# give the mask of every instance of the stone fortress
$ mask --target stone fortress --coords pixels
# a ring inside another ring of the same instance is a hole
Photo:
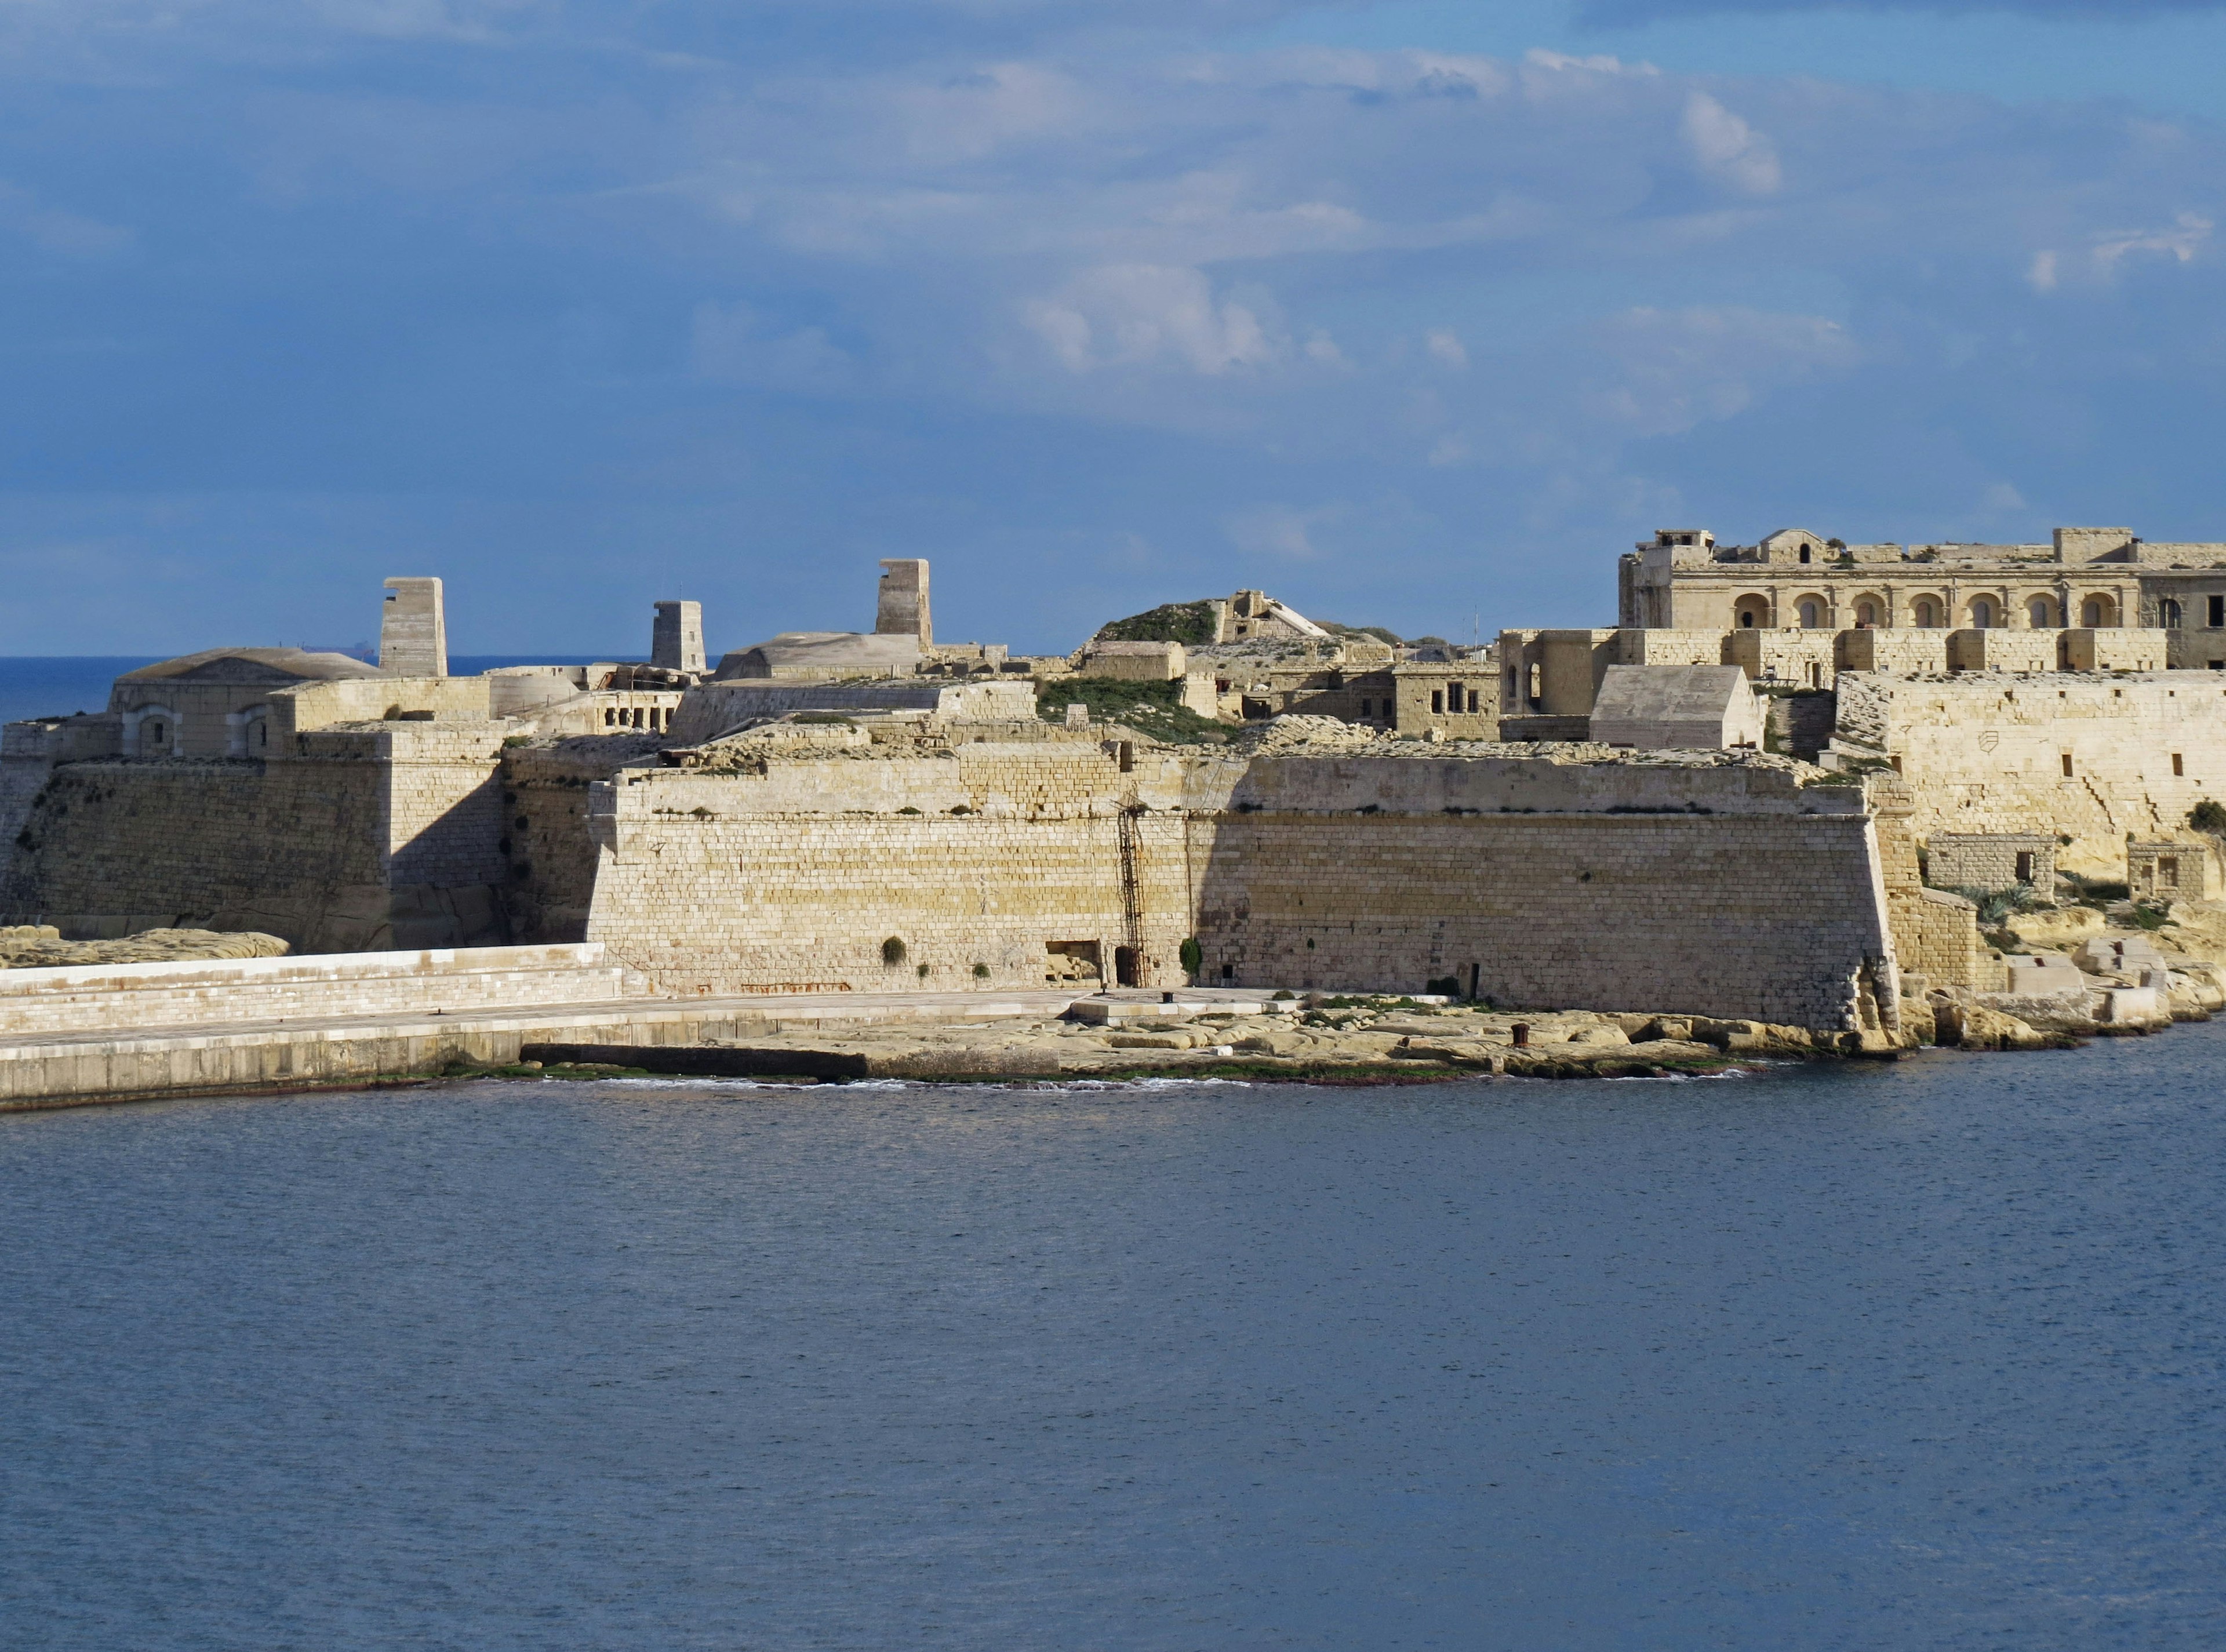
[[[0,915],[86,938],[177,927],[268,932],[308,954],[587,944],[662,999],[1090,987],[1428,992],[1515,1007],[1667,1010],[1771,1023],[1881,1051],[1924,1034],[1944,1004],[2027,1001],[2041,982],[2093,1019],[2136,1019],[2222,997],[2198,937],[2222,879],[2216,838],[2190,823],[2226,778],[2226,544],[2151,546],[2119,530],[2064,529],[2049,546],[1848,546],[1796,530],[1733,549],[1697,531],[1668,531],[1622,561],[1619,627],[1505,632],[1483,649],[1320,625],[1256,590],[1132,616],[1063,658],[935,640],[925,562],[886,561],[870,632],[783,632],[709,663],[697,604],[658,603],[648,660],[448,675],[440,581],[388,580],[378,664],[289,649],[214,648],[124,675],[102,713],[10,723],[0,742]],[[2073,963],[2064,952],[2126,927],[2134,895],[2186,919],[2169,963],[2145,926]],[[2015,888],[2038,909],[1982,936],[1975,896]],[[2119,892],[2118,905],[2056,905],[2060,875]]]

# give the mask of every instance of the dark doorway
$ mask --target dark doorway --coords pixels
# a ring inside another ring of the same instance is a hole
[[[1138,970],[1138,955],[1135,949],[1126,946],[1119,946],[1115,949],[1115,965],[1116,985],[1124,988],[1133,988],[1139,985]]]

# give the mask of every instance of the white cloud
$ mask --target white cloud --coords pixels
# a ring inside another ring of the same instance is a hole
[[[2159,230],[2113,232],[2098,238],[2091,253],[2097,268],[2106,273],[2114,272],[2127,257],[2143,254],[2167,257],[2183,264],[2191,262],[2215,228],[2212,221],[2194,213],[2184,211],[2177,214],[2171,226]]]
[[[1457,369],[1466,369],[1469,360],[1468,353],[1458,334],[1450,329],[1435,329],[1426,334],[1425,346],[1428,354],[1434,359]]]
[[[1771,141],[1708,94],[1696,90],[1687,98],[1681,128],[1688,146],[1702,171],[1749,194],[1764,195],[1777,192],[1782,181],[1780,165]]]
[[[1023,306],[1023,320],[1063,367],[1078,375],[1105,367],[1174,365],[1207,377],[1273,365],[1286,354],[1286,342],[1270,336],[1255,309],[1231,299],[1217,299],[1208,277],[1199,270],[1150,265],[1111,265],[1084,271],[1054,295],[1030,300]]]

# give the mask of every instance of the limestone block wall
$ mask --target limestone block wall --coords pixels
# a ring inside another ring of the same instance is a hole
[[[2153,671],[2167,669],[2169,663],[2168,633],[2163,629],[2115,626],[2072,629],[2061,632],[2060,662],[2064,669],[2083,671]]]
[[[1948,639],[1950,633],[1945,630],[1905,627],[1851,629],[1838,633],[1836,645],[1838,669],[1846,671],[1944,672],[1948,668]]]
[[[2196,840],[2191,833],[2189,841],[2135,842],[2127,844],[2128,885],[2134,895],[2166,900],[2197,900],[2214,899],[2220,883],[2214,863],[2218,851],[2215,840]]]
[[[2073,838],[2057,851],[2059,867],[2092,876],[2124,878],[2128,836],[2149,842],[2180,835],[2197,801],[2226,798],[2226,683],[2204,673],[2168,671],[2119,678],[2068,673],[1914,677],[1854,673],[1841,682],[1837,740],[1847,746],[1898,758],[1913,798],[1913,829],[1921,841],[1938,833],[2029,833]]]
[[[1416,991],[1447,975],[1502,1005],[1689,1011],[1836,1030],[1896,1024],[1892,946],[1867,818],[1860,816],[1381,816],[1354,828],[1306,814],[1262,813],[1218,823],[1203,880],[1198,926],[1208,979],[1243,985]]]
[[[1049,953],[1090,947],[1111,979],[1126,949],[1137,985],[1177,985],[1182,939],[1199,939],[1207,982],[1412,990],[1450,973],[1504,1003],[1682,1009],[1835,1028],[1893,1022],[1893,946],[1864,796],[1854,787],[1803,787],[1792,765],[1763,758],[1701,765],[1580,763],[1459,754],[1252,757],[1133,748],[1043,743],[958,747],[912,759],[768,759],[758,770],[630,769],[590,789],[590,823],[600,849],[588,936],[670,989],[682,992],[1042,985]]]
[[[1037,744],[989,753],[977,747],[938,759],[773,763],[766,774],[632,770],[592,790],[590,808],[600,850],[588,937],[672,991],[694,992],[1043,987],[1053,947],[1091,944],[1109,980],[1121,948],[1133,953],[1135,985],[1180,984],[1179,945],[1189,933],[1186,884],[1193,858],[1183,813],[1122,797],[1117,765],[1103,752]],[[892,937],[902,944],[900,959],[884,956]]]
[[[1964,897],[1924,886],[1913,824],[1917,805],[1908,781],[1898,776],[1875,773],[1866,779],[1865,792],[1873,816],[1881,878],[1896,944],[1897,961],[1905,978],[1919,975],[1926,988],[1960,987],[1992,990],[1999,985],[1998,969],[1978,934],[1976,905]]]
[[[1725,634],[1726,663],[1741,666],[1752,680],[1816,688],[1833,687],[1837,669],[1836,632],[1823,629],[1778,629],[1756,626],[1733,630]]]
[[[2010,890],[2023,882],[2046,894],[2054,893],[2057,841],[2053,835],[1935,833],[1927,845],[1929,878],[1935,886],[1949,889],[1975,889],[1990,892]]]
[[[1990,670],[2019,672],[2053,672],[2062,662],[2061,631],[1994,628],[1968,628],[1948,632],[1948,661],[1950,670]]]
[[[276,690],[270,696],[270,737],[273,756],[292,754],[297,734],[340,724],[378,721],[409,715],[440,721],[484,721],[492,715],[492,683],[487,677],[455,677],[393,676],[304,683]]]
[[[60,765],[26,807],[0,904],[25,922],[52,922],[75,934],[122,933],[156,924],[181,924],[277,933],[304,951],[498,943],[509,937],[499,897],[507,867],[499,847],[501,725],[383,722],[299,734],[284,761],[106,760]]]
[[[1036,715],[1033,682],[942,682],[924,678],[893,678],[859,683],[777,683],[763,680],[713,681],[687,691],[671,722],[674,740],[685,743],[709,740],[754,720],[777,717],[799,710],[921,709],[946,719],[973,721],[1015,720]]]
[[[499,884],[507,867],[499,847],[503,822],[499,778],[503,727],[445,726],[439,723],[397,723],[379,729],[373,759],[383,771],[386,791],[386,850],[389,883],[447,888]]]
[[[585,938],[595,884],[597,848],[588,824],[588,789],[626,762],[650,756],[657,742],[653,736],[615,735],[563,740],[552,747],[529,747],[506,753],[501,773],[503,818],[496,845],[506,862],[506,903],[511,932],[519,942],[563,943]]]
[[[179,759],[161,762],[88,761],[58,767],[29,810],[0,897],[11,922],[50,922],[78,934],[172,924],[265,931],[306,950],[348,950],[377,944],[387,924],[385,800],[376,769],[355,762],[296,762],[282,766]]]

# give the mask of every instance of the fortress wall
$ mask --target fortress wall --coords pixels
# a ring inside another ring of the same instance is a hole
[[[1377,816],[1359,831],[1329,829],[1320,816],[1262,813],[1220,822],[1204,875],[1199,925],[1207,981],[1242,985],[1414,991],[1447,975],[1504,1006],[1686,1011],[1838,1030],[1865,1025],[1862,980],[1873,979],[1868,1025],[1894,1014],[1890,942],[1868,819],[1860,816],[1705,817],[1673,816]]]
[[[590,791],[590,821],[600,850],[587,935],[669,988],[687,993],[844,987],[859,990],[1045,987],[1051,945],[1091,945],[1104,980],[1115,980],[1116,948],[1137,951],[1139,985],[1180,985],[1179,946],[1189,931],[1187,831],[1180,809],[1189,766],[1182,756],[1131,746],[1131,770],[1121,771],[1120,741],[980,741],[916,757],[873,757],[836,750],[736,771],[630,769]],[[901,964],[884,963],[882,944],[893,935],[906,944]]]
[[[2202,841],[2185,826],[2188,813],[2204,797],[2226,801],[2226,683],[2205,673],[2166,672],[2117,678],[2060,673],[1928,678],[1865,674],[1841,679],[1839,738],[1898,758],[1913,803],[1912,830],[1920,842],[1935,833],[2060,833],[2074,839],[2057,854],[2058,866],[2090,875],[2123,877],[2127,839]]]
[[[595,884],[598,850],[588,824],[589,787],[610,776],[620,763],[641,756],[656,744],[652,736],[628,735],[576,737],[552,747],[526,747],[506,753],[501,773],[503,817],[496,844],[507,863],[506,905],[511,932],[520,942],[556,943],[581,941],[586,934]]]
[[[302,734],[293,745],[312,754],[266,763],[182,759],[89,761],[60,766],[28,809],[0,902],[13,921],[55,923],[73,934],[106,934],[174,924],[277,933],[303,951],[480,944],[509,938],[498,895],[506,871],[501,851],[500,731],[428,723],[372,725]]]
[[[492,685],[488,677],[389,677],[305,683],[275,690],[270,696],[270,740],[283,749],[298,734],[339,724],[384,721],[390,710],[398,713],[429,713],[434,720],[452,722],[485,721],[491,715]]]
[[[588,937],[671,990],[880,989],[927,986],[1040,987],[1049,945],[1095,942],[1110,978],[1116,946],[1139,946],[1142,985],[1180,985],[1180,943],[1194,933],[1204,950],[1203,980],[1237,984],[1414,991],[1449,973],[1505,1004],[1688,1010],[1841,1029],[1862,1021],[1893,1018],[1892,950],[1870,820],[1857,787],[1799,788],[1789,766],[1552,763],[1504,758],[1288,757],[1243,759],[1140,752],[1126,776],[1097,747],[1027,746],[891,761],[772,760],[765,775],[630,769],[592,792],[592,823],[601,849]],[[902,964],[883,963],[883,940],[905,942]]]
[[[618,823],[599,863],[588,937],[671,991],[882,990],[1044,988],[1051,944],[1091,944],[1110,981],[1116,948],[1135,944],[1143,954],[1138,985],[1180,986],[1179,944],[1189,932],[1186,821],[1179,814],[1042,818],[879,815],[697,816],[684,812]],[[1129,834],[1137,922],[1132,934],[1123,878],[1123,834]],[[883,942],[893,935],[905,944],[900,963],[884,963]]]
[[[355,763],[297,762],[277,765],[187,760],[86,761],[57,768],[30,809],[0,899],[10,922],[51,922],[75,933],[124,932],[131,928],[172,924],[270,931],[305,950],[345,950],[374,945],[386,920],[385,804],[377,771]]]

